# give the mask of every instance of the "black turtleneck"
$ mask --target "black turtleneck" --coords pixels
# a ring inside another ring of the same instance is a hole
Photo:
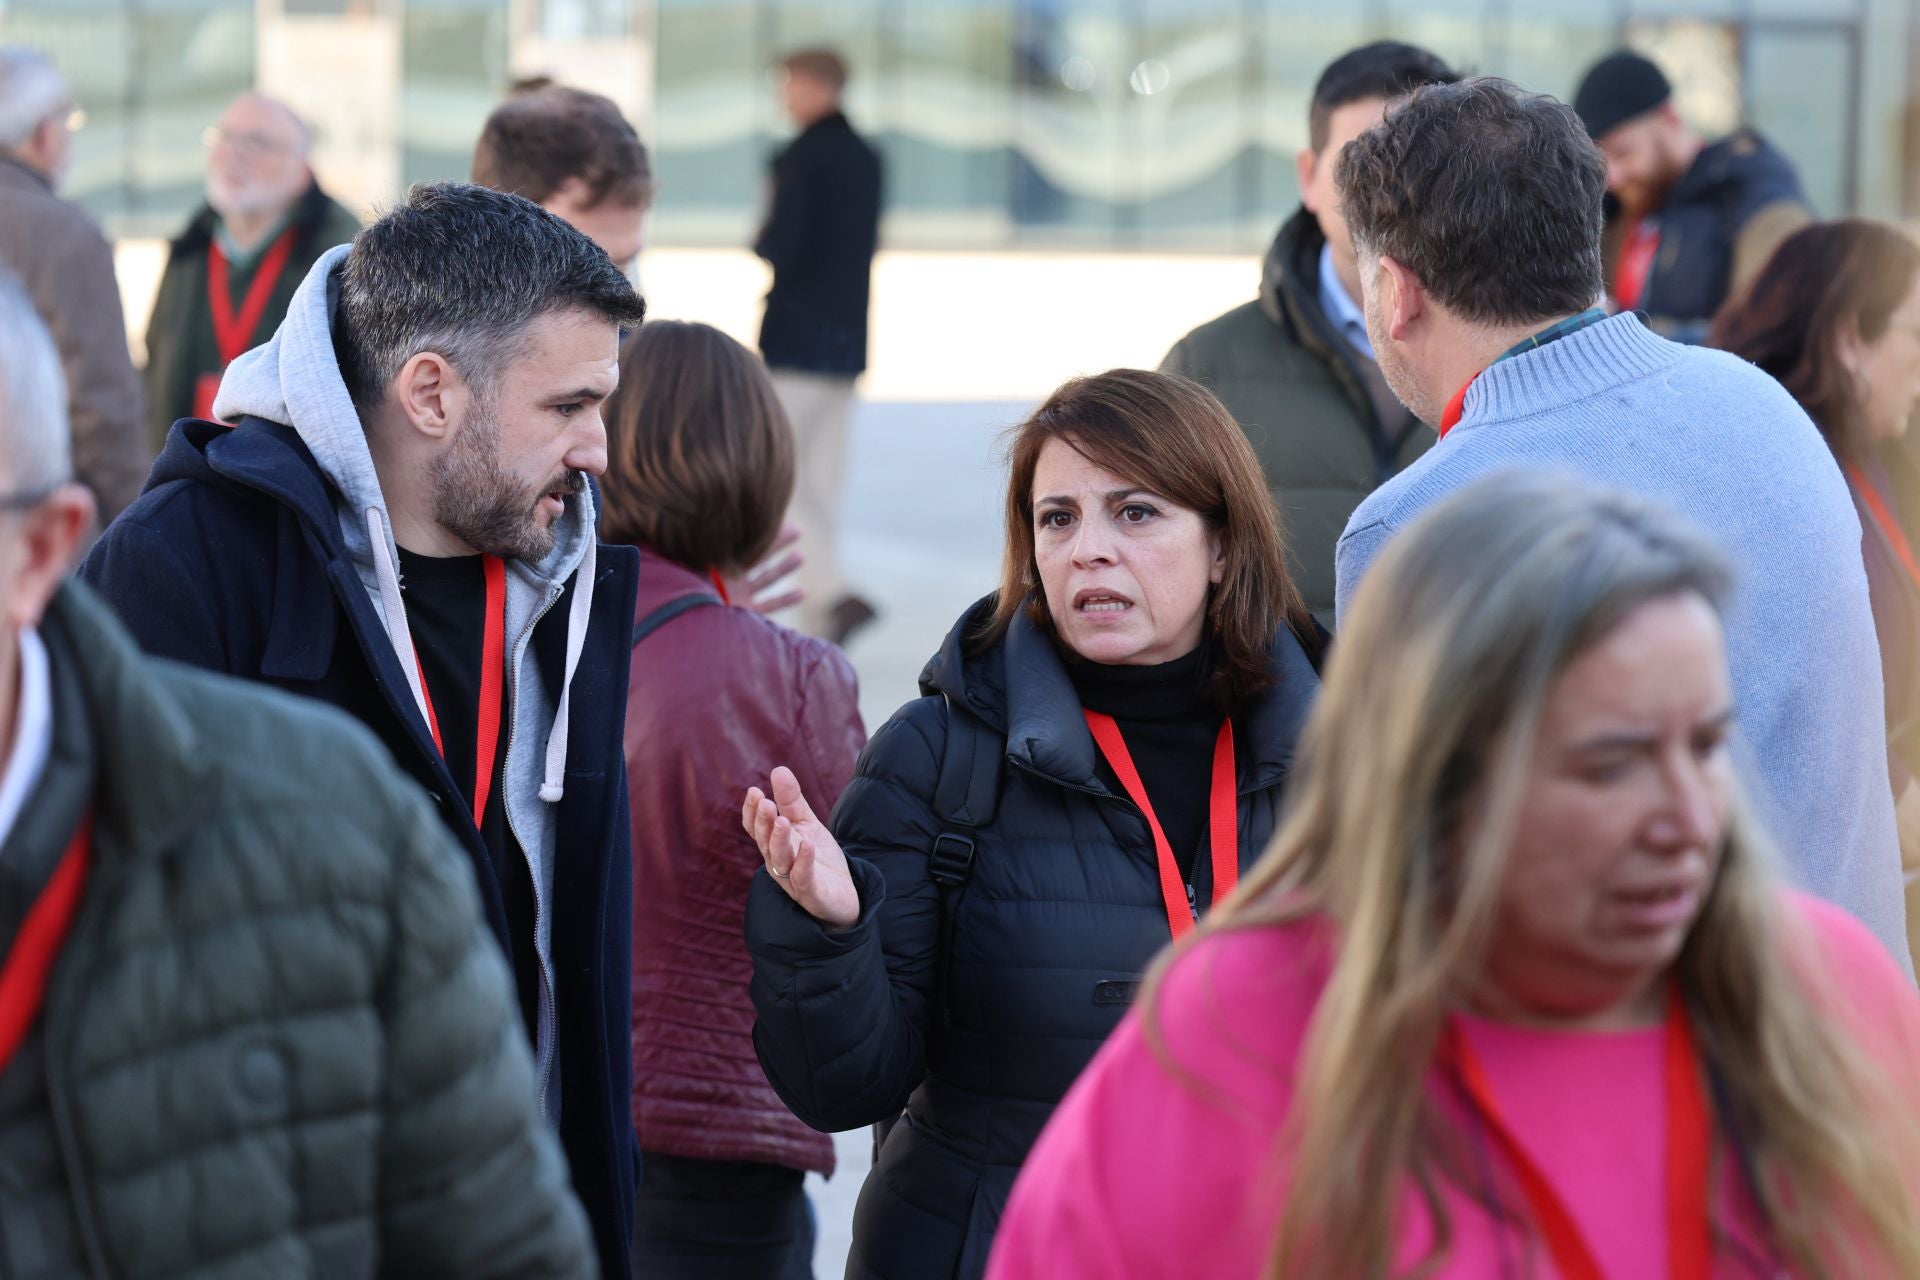
[[[1207,839],[1212,764],[1222,713],[1209,685],[1212,667],[1207,644],[1185,657],[1155,666],[1122,666],[1071,660],[1066,664],[1084,708],[1114,717],[1186,882],[1192,885],[1195,857]],[[1102,753],[1096,752],[1098,777],[1117,796],[1126,792]]]

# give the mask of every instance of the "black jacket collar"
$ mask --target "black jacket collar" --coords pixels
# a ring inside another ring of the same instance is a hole
[[[1000,641],[980,650],[971,642],[992,615],[998,597],[990,595],[967,610],[919,677],[922,694],[946,696],[1007,737],[1009,761],[1073,788],[1104,790],[1096,775],[1096,751],[1070,676],[1053,640],[1034,624],[1024,610],[1017,614]],[[1291,766],[1294,748],[1318,690],[1319,678],[1300,643],[1284,628],[1269,650],[1276,681],[1236,717],[1245,740],[1239,744],[1239,789],[1242,794],[1270,787],[1285,777]]]

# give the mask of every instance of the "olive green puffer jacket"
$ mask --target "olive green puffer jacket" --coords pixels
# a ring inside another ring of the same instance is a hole
[[[79,913],[52,975],[41,1026],[48,1102],[85,1274],[94,1277],[574,1277],[594,1274],[586,1227],[553,1139],[537,1113],[531,1065],[503,963],[481,921],[470,869],[427,804],[367,732],[334,710],[142,656],[111,614],[80,586],[64,587],[40,629],[50,657],[55,728],[52,756],[5,852],[28,840],[64,842],[92,793],[93,861]],[[0,1166],[31,1164],[30,1154],[6,1151],[12,1129],[0,1133]]]
[[[1318,265],[1324,237],[1314,216],[1303,208],[1282,227],[1265,260],[1259,297],[1203,325],[1183,337],[1164,358],[1160,369],[1192,378],[1214,393],[1244,429],[1261,463],[1285,529],[1289,573],[1322,626],[1333,628],[1335,591],[1334,550],[1352,512],[1371,491],[1419,457],[1436,439],[1434,432],[1394,402],[1383,412],[1378,400],[1392,400],[1384,386],[1370,388],[1379,373],[1338,334],[1320,306]]]

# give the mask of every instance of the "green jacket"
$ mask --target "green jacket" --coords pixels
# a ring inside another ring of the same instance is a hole
[[[214,338],[208,290],[208,260],[218,216],[204,203],[182,233],[173,242],[148,324],[145,377],[153,451],[159,452],[174,421],[193,416],[196,383],[202,374],[218,374],[222,368]],[[253,334],[253,346],[268,340],[284,319],[292,296],[317,259],[328,249],[352,240],[361,227],[355,215],[329,197],[315,182],[296,203],[288,221],[295,233],[290,255]],[[229,281],[230,292],[241,296],[253,276],[251,268],[234,268]]]
[[[41,629],[53,669],[54,743],[46,770],[4,851],[8,861],[66,841],[91,793],[95,830],[92,865],[73,929],[54,966],[42,1019],[46,1092],[75,1230],[89,1277],[574,1277],[594,1274],[586,1227],[536,1103],[532,1070],[502,961],[482,925],[470,872],[437,818],[364,728],[319,705],[142,656],[111,614],[81,586],[64,587]],[[0,1150],[0,1166],[37,1168],[35,1153]]]
[[[1318,264],[1324,238],[1313,215],[1302,209],[1282,227],[1266,257],[1259,297],[1191,331],[1169,351],[1160,368],[1195,379],[1214,393],[1245,430],[1260,460],[1283,521],[1291,575],[1321,624],[1331,629],[1334,622],[1334,548],[1352,512],[1368,493],[1419,457],[1436,440],[1433,431],[1393,402],[1384,414],[1380,405],[1391,400],[1375,369],[1332,326],[1319,304]]]

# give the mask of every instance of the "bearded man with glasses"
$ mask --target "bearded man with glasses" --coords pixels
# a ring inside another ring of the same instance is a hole
[[[245,93],[237,97],[205,135],[208,152],[206,200],[173,243],[148,326],[146,378],[154,449],[160,449],[173,423],[184,418],[210,419],[223,371],[239,354],[269,339],[284,319],[294,291],[322,252],[351,240],[359,229],[358,219],[320,188],[311,166],[312,135],[308,127],[286,104],[261,94]]]

